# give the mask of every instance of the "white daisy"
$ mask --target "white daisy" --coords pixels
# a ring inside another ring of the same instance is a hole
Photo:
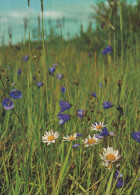
[[[105,127],[109,124],[104,125],[104,122],[100,122],[100,123],[95,122],[95,124],[92,124],[91,129],[92,130],[99,131],[103,129],[103,127]]]
[[[104,152],[103,151],[103,155],[100,154],[101,159],[104,161],[104,165],[109,165],[111,163],[118,161],[120,159],[121,155],[119,155],[119,151],[117,149],[116,151],[111,147],[108,146],[108,148],[103,148]]]
[[[63,137],[63,141],[69,141],[76,140],[77,134],[75,133],[74,135],[68,136],[67,134],[67,137]]]
[[[93,135],[93,139],[89,134],[88,138],[87,138],[84,140],[81,141],[84,143],[85,147],[87,147],[98,144],[98,142],[101,140],[99,139],[94,136]]]
[[[52,130],[48,132],[46,131],[44,135],[43,137],[42,135],[42,142],[47,143],[49,143],[46,145],[49,145],[51,143],[55,143],[55,139],[56,139],[60,136],[59,132],[53,132],[53,130]]]

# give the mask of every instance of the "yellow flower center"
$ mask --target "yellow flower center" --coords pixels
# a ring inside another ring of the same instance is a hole
[[[97,127],[96,125],[96,129],[100,130],[101,129],[104,127],[102,125],[98,125]]]
[[[53,141],[54,139],[54,135],[49,135],[48,137],[48,141]]]
[[[69,137],[69,140],[74,140],[76,138],[72,136],[73,137]]]
[[[116,158],[114,154],[108,154],[106,157],[107,160],[110,161],[114,161]]]
[[[88,140],[87,144],[91,145],[95,143],[96,141],[96,140],[92,138]]]

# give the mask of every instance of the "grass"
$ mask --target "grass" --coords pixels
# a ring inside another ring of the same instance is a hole
[[[21,50],[17,51],[15,47],[5,46],[1,47],[0,56],[0,68],[4,68],[4,72],[1,71],[1,78],[4,84],[0,83],[2,92],[0,97],[2,102],[4,98],[10,98],[4,88],[9,92],[13,89],[11,83],[16,82],[15,88],[22,91],[23,99],[14,100],[15,110],[5,111],[1,105],[0,130],[1,139],[0,142],[0,188],[1,194],[95,194],[135,194],[139,194],[139,180],[140,174],[138,158],[139,148],[139,143],[135,142],[131,137],[131,133],[139,130],[140,126],[139,105],[139,88],[140,84],[139,79],[140,74],[139,63],[140,59],[139,52],[139,45],[132,45],[131,49],[126,48],[123,57],[115,57],[113,53],[104,56],[98,51],[93,52],[93,57],[89,58],[87,52],[74,42],[72,40],[66,41],[60,38],[53,45],[51,41],[45,42],[43,39],[43,49],[34,49],[38,43],[32,42],[22,45]],[[119,161],[120,165],[119,170],[123,173],[123,177],[127,184],[124,188],[117,189],[114,175],[115,167],[110,171],[103,166],[99,155],[107,145],[114,148],[123,156]],[[82,138],[86,138],[89,134],[93,135],[90,129],[92,124],[97,121],[98,122],[103,121],[108,124],[108,131],[116,133],[116,137],[107,136],[97,145],[86,148],[82,145]],[[68,101],[74,106],[65,112],[72,115],[71,120],[67,122],[63,125],[59,125],[59,121],[57,115],[60,111],[59,100]],[[56,141],[56,143],[48,146],[42,142],[42,137],[45,132],[52,129],[60,133],[60,137]],[[124,110],[124,116],[119,117],[119,113],[114,106],[106,111],[102,107],[103,101],[109,101],[116,105],[120,104]],[[63,136],[74,134],[80,132],[83,136],[76,141],[70,142],[63,142]],[[77,109],[81,109],[88,110],[87,116],[81,119],[76,116]],[[57,62],[58,64],[53,77],[46,70]],[[58,80],[56,76],[57,73],[63,73],[65,78]],[[29,54],[29,62],[22,61],[22,57]],[[39,81],[43,81],[44,85],[39,88],[35,85]],[[65,94],[61,94],[60,87],[65,86],[66,90]],[[118,80],[122,80],[120,92],[117,84]],[[72,148],[73,143],[79,143],[80,147],[76,148]],[[95,92],[98,98],[91,98],[91,92]],[[21,69],[21,75],[17,75],[17,69]],[[103,83],[102,89],[98,84]],[[107,78],[107,84],[103,79]],[[32,79],[36,75],[36,80]],[[74,83],[78,81],[78,86]],[[36,58],[32,57],[36,54]],[[9,71],[8,67],[12,68]],[[7,82],[7,75],[9,79]]]

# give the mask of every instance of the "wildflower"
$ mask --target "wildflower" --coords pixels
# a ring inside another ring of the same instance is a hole
[[[84,140],[82,140],[85,146],[86,147],[87,147],[98,144],[99,140],[99,139],[94,136],[93,135],[93,139],[89,134],[88,139],[87,138]]]
[[[103,136],[97,135],[94,136],[99,139],[103,139]]]
[[[39,87],[43,86],[44,83],[42,82],[38,82],[37,85]]]
[[[57,65],[58,64],[54,64],[53,66],[48,69],[50,74],[53,74],[55,72],[55,68]]]
[[[100,85],[101,89],[103,86],[101,82]]]
[[[13,98],[13,99],[17,99],[22,98],[22,94],[21,91],[17,90],[18,89],[14,89],[10,92],[9,96]]]
[[[112,47],[110,45],[106,47],[107,54],[108,52],[110,54],[112,51]]]
[[[125,180],[124,182],[123,179],[119,178],[117,181],[116,186],[117,188],[121,188],[125,186],[126,184]]]
[[[3,105],[5,110],[9,110],[14,108],[13,100],[9,99],[10,98],[6,98],[2,101],[1,105],[2,103],[2,107]]]
[[[103,127],[102,132],[98,135],[101,136],[115,136],[115,133],[111,132],[108,132],[107,128],[105,127]]]
[[[135,141],[140,143],[140,131],[136,132],[133,132],[131,135],[132,137]]]
[[[71,146],[74,148],[76,148],[80,146],[80,144],[75,144]]]
[[[49,143],[46,145],[50,145],[50,143],[55,143],[55,140],[61,135],[57,132],[54,133],[52,129],[51,131],[47,132],[47,130],[44,135],[43,137],[42,135],[42,142],[47,143]]]
[[[112,107],[114,105],[112,103],[108,102],[103,102],[103,109],[108,109]]]
[[[59,104],[61,107],[61,112],[65,112],[64,111],[69,109],[69,107],[70,109],[72,105],[70,103],[63,101],[61,101],[60,99]]]
[[[99,131],[103,129],[103,127],[105,127],[109,124],[104,125],[104,122],[100,122],[100,123],[95,122],[95,124],[92,124],[91,129],[92,130]]]
[[[67,134],[67,137],[63,137],[63,141],[69,141],[76,140],[77,134],[75,133],[74,135],[68,136]]]
[[[78,112],[78,116],[79,118],[83,118],[84,116],[84,110],[83,109],[79,109]]]
[[[103,151],[103,155],[100,154],[101,159],[106,163],[111,163],[115,162],[119,160],[121,156],[120,157],[119,152],[117,149],[116,151],[111,147],[108,146],[108,148],[103,148],[104,152]]]
[[[61,90],[63,94],[64,94],[66,90],[65,87],[60,87]]]
[[[56,75],[59,80],[63,78],[63,74],[60,73]]]
[[[21,74],[21,70],[20,68],[17,72],[17,75],[20,75]]]
[[[77,137],[82,137],[82,134],[77,133]]]
[[[69,120],[70,120],[70,117],[72,117],[68,114],[64,114],[60,113],[56,116],[60,119],[59,124],[62,125]]]
[[[97,98],[96,92],[95,94],[93,91],[91,95],[96,98]]]
[[[111,46],[107,46],[102,52],[103,55],[106,55],[108,52],[110,54],[112,51],[112,47]]]
[[[122,175],[124,174],[120,173],[117,169],[115,173],[115,178],[119,178],[124,176]]]
[[[27,56],[26,54],[22,59],[23,61],[28,62],[29,58],[28,54]]]

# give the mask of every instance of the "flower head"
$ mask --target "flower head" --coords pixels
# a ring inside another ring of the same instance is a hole
[[[52,129],[51,131],[47,132],[47,130],[44,135],[43,137],[42,135],[42,142],[47,143],[49,143],[46,145],[50,145],[50,143],[55,143],[55,140],[61,135],[57,132],[54,133]]]
[[[60,73],[56,75],[57,77],[57,79],[62,79],[64,75]]]
[[[53,74],[55,72],[55,68],[57,65],[58,64],[54,64],[53,66],[48,69],[50,74]]]
[[[77,132],[77,137],[82,137],[82,134],[78,133]]]
[[[104,87],[103,86],[101,82],[100,84],[100,88]]]
[[[24,60],[22,61],[28,62],[29,58],[28,54],[27,56],[26,54],[22,59]]]
[[[106,55],[108,52],[110,54],[112,51],[112,47],[110,45],[106,47],[102,52],[103,55]]]
[[[117,181],[116,186],[117,188],[121,188],[125,186],[126,184],[125,180],[124,182],[123,179],[119,178]]]
[[[115,178],[119,178],[124,176],[122,175],[124,174],[120,173],[117,169],[115,173]]]
[[[98,122],[100,123],[95,122],[95,124],[92,124],[91,129],[91,130],[100,131],[104,128],[102,127],[105,127],[109,124],[104,125],[104,122]]]
[[[21,74],[21,70],[20,68],[17,72],[17,75],[20,75]]]
[[[97,97],[96,93],[92,92],[91,95],[96,98],[97,98]]]
[[[115,133],[111,132],[108,132],[107,128],[105,127],[103,127],[102,132],[98,135],[100,136],[104,136],[102,137],[107,136],[115,136]]]
[[[79,118],[83,118],[84,116],[84,110],[83,109],[79,109],[78,112],[78,116]]]
[[[64,94],[66,90],[65,87],[60,87],[61,90],[63,94]]]
[[[13,98],[13,99],[17,99],[22,98],[22,94],[21,91],[17,90],[18,89],[14,89],[10,92],[9,96]]]
[[[132,137],[135,141],[140,143],[140,131],[136,132],[133,132],[131,135]]]
[[[37,86],[39,87],[43,86],[44,83],[42,82],[37,82]]]
[[[74,135],[68,136],[67,134],[67,137],[63,137],[63,141],[71,141],[76,140],[77,134],[75,133]]]
[[[9,99],[10,98],[6,98],[2,101],[1,105],[2,103],[2,107],[3,105],[5,110],[9,110],[14,108],[13,100]]]
[[[85,146],[86,147],[87,147],[98,144],[98,143],[100,140],[94,136],[92,138],[89,134],[88,138],[87,138],[84,140],[82,140]]]
[[[108,109],[112,107],[114,105],[112,103],[108,102],[103,102],[103,109]]]
[[[59,124],[62,125],[69,120],[70,120],[70,117],[72,117],[68,114],[64,114],[60,113],[56,116],[60,119]]]
[[[65,112],[64,111],[69,109],[69,107],[70,109],[72,105],[68,102],[62,101],[60,99],[59,104],[61,107],[61,112]]]
[[[80,144],[75,144],[71,146],[74,148],[76,148],[80,146]]]
[[[121,156],[120,157],[119,152],[117,149],[116,151],[111,147],[108,146],[108,148],[103,148],[104,152],[103,151],[103,155],[100,154],[101,159],[106,163],[111,163],[115,162],[119,160]]]

